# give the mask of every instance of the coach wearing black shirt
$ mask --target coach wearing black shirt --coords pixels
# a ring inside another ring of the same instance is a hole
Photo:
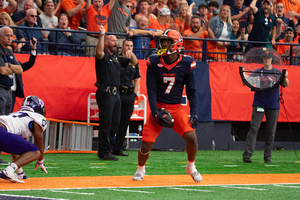
[[[129,63],[135,66],[138,62],[136,57],[131,51],[127,51],[125,57],[121,58],[117,55],[117,38],[112,35],[104,37],[105,33],[105,29],[101,25],[99,29],[100,35],[96,48],[95,63],[97,80],[96,84],[95,84],[98,88],[96,92],[96,97],[97,103],[99,110],[99,118],[100,120],[98,140],[99,144],[98,156],[100,160],[112,160],[117,162],[118,158],[111,154],[111,141],[113,141],[114,136],[117,132],[120,120],[121,107],[120,100],[119,92],[120,82],[120,75],[121,67],[127,67]]]

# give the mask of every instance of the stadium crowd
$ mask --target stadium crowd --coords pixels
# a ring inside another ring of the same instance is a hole
[[[192,56],[195,60],[204,61],[230,61],[237,62],[241,60],[246,51],[253,47],[261,46],[272,47],[280,53],[285,59],[286,64],[299,65],[299,28],[298,19],[300,15],[300,1],[274,0],[220,0],[196,0],[192,1],[180,0],[112,0],[108,1],[98,0],[30,0],[6,1],[0,0],[0,12],[9,14],[1,15],[0,24],[14,26],[39,28],[36,30],[15,28],[12,48],[14,52],[29,53],[29,40],[35,36],[40,43],[38,49],[38,54],[48,54],[94,56],[96,44],[99,37],[98,30],[101,24],[108,33],[117,35],[119,50],[125,38],[131,38],[134,42],[134,52],[139,59],[144,59],[156,52],[156,38],[167,29],[173,29],[179,31],[184,38],[184,53]],[[74,30],[69,32],[64,30]]]

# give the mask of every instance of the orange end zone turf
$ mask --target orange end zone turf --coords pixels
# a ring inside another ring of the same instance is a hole
[[[29,180],[25,180],[25,184],[13,184],[5,180],[0,179],[0,190],[23,190],[46,189],[80,188],[98,188],[121,187],[145,187],[174,186],[217,185],[260,184],[272,184],[293,183],[300,184],[300,174],[296,174],[228,174],[218,175],[214,174],[208,175],[202,175],[203,181],[199,183],[195,183],[189,175],[157,175],[145,176],[143,181],[133,181],[131,176],[107,176],[85,177],[67,177],[35,178],[30,178]]]

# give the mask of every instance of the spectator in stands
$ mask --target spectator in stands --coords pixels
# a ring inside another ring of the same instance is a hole
[[[153,29],[164,31],[168,29],[173,29],[178,30],[177,24],[173,22],[172,18],[170,16],[170,10],[167,8],[162,8],[160,11],[160,16],[155,20],[149,24],[148,28]],[[156,48],[156,39],[153,39],[150,43],[149,47],[152,48]]]
[[[143,16],[147,18],[149,22],[150,23],[158,18],[153,14],[152,15],[152,11],[151,8],[149,4],[149,0],[140,0],[138,3],[138,4],[140,8],[140,13],[136,14],[134,18],[135,21],[137,22],[139,18]]]
[[[246,32],[247,33],[249,34],[251,30],[247,31],[248,25],[248,23],[253,24],[253,18],[254,20],[253,14],[249,7],[244,6],[244,0],[234,0],[234,6],[232,6],[230,7],[231,11],[231,18],[232,20],[236,19],[239,20],[241,27],[241,28],[245,28]]]
[[[228,6],[222,6],[220,12],[217,17],[212,18],[210,22],[208,31],[211,38],[222,40],[228,40],[231,34],[232,28],[230,9]],[[208,42],[208,51],[212,52],[216,52],[225,53],[229,44],[229,42],[221,41],[215,41],[213,42]],[[225,62],[227,61],[226,56],[225,54],[218,54],[216,55],[209,55],[212,57],[217,61],[221,61]]]
[[[167,8],[169,7],[165,4],[167,4],[167,0],[157,0],[157,6],[155,8],[152,13],[156,16],[158,17],[160,16],[160,12],[162,8]]]
[[[106,31],[108,27],[108,18],[114,5],[115,1],[116,0],[110,0],[110,2],[104,6],[103,5],[103,0],[93,0],[93,4],[91,6],[91,0],[86,0],[86,6],[82,13],[87,22],[87,31],[99,32],[99,28],[101,24],[103,26]],[[96,45],[98,41],[99,37],[99,34],[88,34],[86,35],[85,44],[88,45]],[[95,48],[93,47],[87,47],[86,50],[86,55],[89,56],[94,56],[95,54]],[[100,20],[95,20],[95,19],[99,19]]]
[[[185,0],[179,0],[179,8],[181,8],[183,6],[189,6],[188,2]]]
[[[34,7],[34,2],[31,0],[26,0],[24,4],[24,8],[23,11],[15,12],[11,17],[15,24],[16,25],[18,26],[24,23],[27,19],[26,20],[27,10],[35,8]],[[41,19],[38,15],[37,18],[37,25],[40,27],[42,27],[42,24]]]
[[[82,20],[82,11],[86,5],[87,4],[83,1],[85,0],[63,0],[61,3],[61,8],[58,12],[58,16],[62,11],[67,14],[70,28],[76,30],[78,30],[78,28]]]
[[[213,17],[213,12],[219,8],[219,3],[216,1],[210,1],[207,6],[208,6],[208,15],[207,13],[208,20],[212,19],[214,16]]]
[[[281,28],[280,36],[276,38],[276,41],[278,41],[284,38],[286,26],[287,28],[288,26],[293,28],[294,29],[295,29],[295,25],[293,20],[291,20],[285,16],[284,11],[285,10],[284,5],[283,3],[278,3],[276,6],[276,12],[277,18],[278,18],[282,19],[282,23]]]
[[[46,54],[47,50],[47,46],[45,45],[40,44],[40,42],[44,42],[44,40],[43,35],[41,30],[27,29],[21,29],[22,33],[24,37],[27,42],[22,48],[22,51],[29,51],[31,50],[30,41],[33,37],[36,38],[37,42],[38,42],[37,47],[37,53],[42,54]],[[26,27],[38,27],[40,26],[36,25],[37,19],[38,16],[36,11],[33,9],[28,9],[26,12],[26,18],[25,16],[26,21],[22,24],[19,26]]]
[[[199,4],[198,10],[195,14],[199,15],[201,20],[201,26],[203,26],[208,20],[207,13],[208,15],[208,8],[206,4],[201,4],[200,6]]]
[[[276,23],[276,19],[274,15],[270,13],[271,9],[271,4],[270,0],[264,0],[262,3],[262,10],[258,9],[256,5],[257,0],[253,0],[250,5],[250,9],[251,9],[254,15],[254,19],[253,26],[251,33],[249,35],[248,40],[251,41],[267,42],[268,37],[270,32],[272,37],[271,41],[271,45],[275,47],[276,28],[277,24]],[[254,47],[265,47],[268,45],[264,44],[253,43],[249,44],[249,48]]]
[[[129,32],[128,28],[130,27],[131,15],[131,11],[130,9],[126,7],[125,2],[127,0],[116,0],[116,1],[111,11],[111,13],[108,19],[108,31],[106,32],[121,33],[125,33],[129,35],[130,36],[132,36],[132,32]],[[116,36],[118,40],[118,47],[121,47],[125,38],[124,36],[120,35],[116,35]]]
[[[132,38],[131,36],[131,38],[133,42],[133,52],[139,60],[140,59],[145,59],[148,54],[149,54],[149,50],[147,50],[148,46],[149,46],[150,38],[149,36],[156,37],[154,36],[159,36],[164,32],[161,30],[151,29],[147,28],[149,23],[147,18],[143,16],[144,17],[140,17],[137,22],[137,27],[130,27],[129,30],[135,34]],[[147,36],[135,36],[136,34],[141,35],[149,35]]]
[[[277,3],[283,3],[283,4],[285,8],[284,12],[285,16],[293,20],[295,18],[293,17],[299,18],[300,16],[300,2],[297,0],[277,0]]]
[[[229,46],[227,48],[227,52],[235,52],[238,54],[226,54],[228,55],[227,60],[230,61],[240,61],[240,60],[242,57],[241,53],[243,53],[245,52],[245,48],[244,48],[246,44],[244,43],[234,42],[230,42]],[[233,19],[232,22],[232,31],[230,36],[230,40],[232,40],[241,41],[239,40],[247,41],[247,38],[245,34],[245,29],[247,28],[242,28],[240,23],[239,20],[235,19]]]
[[[277,43],[276,47],[276,51],[284,58],[284,63],[286,64],[290,64],[291,57],[292,56],[297,56],[295,55],[299,52],[298,51],[296,47],[297,46],[292,46],[293,52],[290,51],[291,47],[291,45],[278,45]],[[294,35],[294,31],[292,27],[287,27],[284,32],[284,38],[278,41],[278,43],[284,43],[297,44],[297,43],[293,41]],[[290,57],[288,57],[289,55]],[[297,64],[298,66],[298,63]]]
[[[130,9],[131,11],[132,14],[133,12],[133,8],[134,10],[133,6],[133,2],[130,0],[126,0],[126,4],[125,2],[126,7]],[[131,17],[130,26],[131,27],[136,27],[136,21],[132,18]]]
[[[176,20],[178,16],[180,11],[179,2],[179,0],[169,0],[169,6],[171,13],[171,18],[175,20],[175,18]]]
[[[9,48],[13,51],[15,52],[19,52],[24,45],[26,43],[21,43],[26,41],[25,40],[23,36],[22,31],[20,29],[14,30],[16,29],[12,29],[14,34],[12,40],[13,38],[13,41],[11,45],[7,47]],[[15,25],[10,16],[6,12],[2,12],[1,14],[0,12],[0,25],[12,26],[16,26]],[[23,41],[20,43],[15,41],[15,40],[19,41]]]
[[[183,34],[184,31],[190,28],[191,17],[192,13],[192,9],[194,8],[195,4],[196,3],[192,3],[190,6],[184,5],[180,7],[180,10],[178,18],[175,21],[175,22],[178,26],[180,34]]]
[[[294,37],[293,41],[297,43],[298,44],[300,44],[299,42],[300,30],[300,24],[299,22],[296,26],[295,36]]]
[[[8,2],[8,6],[4,7],[4,2],[5,2],[4,0],[0,0],[0,13],[5,12],[9,14],[10,16],[14,11],[15,13],[15,11],[17,7],[17,2],[14,0],[5,0]]]
[[[72,32],[73,33],[66,31],[62,32],[60,31],[58,32],[54,30],[51,30],[49,34],[48,38],[50,42],[58,42],[59,44],[51,47],[51,53],[56,53],[56,46],[58,49],[57,55],[74,55],[75,51],[76,51],[76,47],[72,45],[65,45],[68,44],[80,44],[81,42],[77,34],[78,33]],[[73,30],[75,30],[69,27],[68,21],[68,17],[65,13],[61,13],[58,19],[58,26],[54,28],[56,29]],[[58,35],[58,37],[56,40],[56,35]]]
[[[41,19],[43,28],[50,29],[56,27],[58,24],[58,18],[53,14],[54,12],[54,4],[52,0],[46,0],[44,3],[44,11],[43,13],[39,15]],[[48,38],[48,35],[50,31],[43,31],[44,38]]]
[[[24,9],[24,5],[26,1],[27,0],[16,0],[17,4],[17,8],[16,11],[19,12],[23,11]],[[38,7],[41,7],[43,4],[44,0],[32,0],[34,1],[33,8],[34,9],[37,11],[38,11]]]
[[[207,22],[204,26],[201,27],[201,20],[199,16],[200,15],[193,15],[191,18],[191,22],[190,27],[189,29],[184,31],[183,33],[183,37],[203,38],[205,38],[208,36],[208,32],[207,31],[208,26]],[[203,44],[202,40],[191,40],[185,39],[183,44],[185,51],[194,51],[192,52],[185,52],[186,55],[190,55],[191,56],[196,60],[202,61],[202,48]]]

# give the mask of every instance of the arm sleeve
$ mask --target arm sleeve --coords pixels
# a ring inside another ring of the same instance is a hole
[[[140,78],[141,77],[139,68],[139,64],[138,63],[134,66],[136,67],[136,72],[134,76],[134,79]]]
[[[190,69],[189,73],[186,80],[187,80],[186,87],[186,91],[187,97],[189,101],[190,109],[190,114],[197,114],[198,110],[198,100],[196,84],[195,73],[195,68],[191,69]]]
[[[30,55],[29,61],[26,62],[22,64],[21,65],[23,69],[23,71],[29,70],[35,63],[36,58],[37,57],[31,54]]]
[[[147,64],[147,78],[146,82],[147,88],[148,97],[150,108],[152,112],[157,112],[157,108],[156,104],[157,100],[156,87],[156,77],[154,72],[152,68],[150,63],[148,63]],[[149,60],[147,61],[149,62]]]

